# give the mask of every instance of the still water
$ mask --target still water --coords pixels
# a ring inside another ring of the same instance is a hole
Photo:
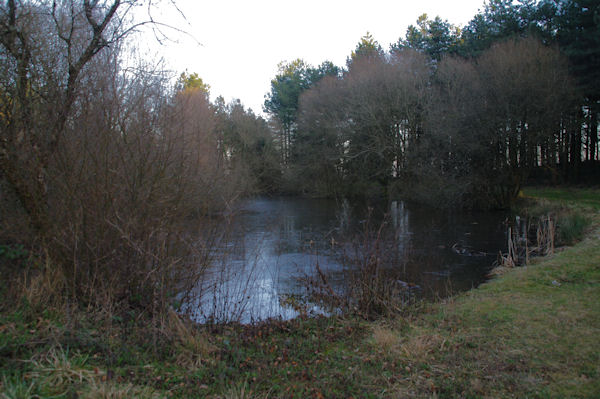
[[[342,290],[349,271],[354,266],[347,258],[358,257],[384,221],[380,242],[386,270],[391,278],[410,284],[421,297],[442,297],[451,293],[470,289],[484,281],[500,250],[504,250],[506,229],[504,224],[507,214],[499,212],[462,212],[442,211],[400,201],[370,206],[342,201],[285,197],[266,198],[260,197],[242,202],[234,211],[229,224],[230,229],[215,254],[215,262],[198,288],[199,298],[192,311],[198,321],[234,321],[249,323],[273,317],[286,319],[296,317],[299,312],[284,304],[286,297],[303,298],[307,291],[303,280],[308,276],[315,276],[317,263],[335,290]],[[316,313],[322,312],[318,307],[308,304],[308,311]],[[367,237],[367,229],[373,233]]]

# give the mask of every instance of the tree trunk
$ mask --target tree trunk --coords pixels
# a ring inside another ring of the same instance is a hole
[[[571,182],[576,182],[578,178],[579,173],[579,169],[581,161],[582,135],[582,127],[574,117],[571,121],[571,126],[572,128],[570,142],[570,169],[569,174]]]

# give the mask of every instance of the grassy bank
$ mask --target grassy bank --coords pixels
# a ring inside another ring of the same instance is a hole
[[[422,397],[453,398],[515,397],[520,398],[594,398],[600,395],[600,277],[600,232],[595,221],[593,229],[583,241],[525,268],[516,268],[471,291],[440,303],[422,304],[395,318],[369,322],[352,318],[319,318],[267,323],[250,327],[230,326],[213,329],[191,325],[173,315],[163,323],[163,328],[148,330],[143,315],[132,314],[128,317],[117,317],[97,312],[70,309],[63,304],[49,305],[8,298],[13,287],[2,285],[0,315],[0,397],[14,398],[37,397],[212,397],[241,398],[283,397],[314,398]],[[565,199],[587,207],[588,201],[570,194]],[[589,213],[597,221],[597,208]]]
[[[518,268],[472,291],[441,304],[432,305],[429,314],[418,318],[401,344],[395,344],[396,351],[401,355],[404,348],[416,347],[423,357],[416,364],[416,368],[429,369],[427,373],[415,373],[407,377],[407,387],[424,396],[436,392],[442,397],[555,397],[559,398],[596,397],[600,394],[600,347],[597,342],[600,331],[600,248],[597,230],[591,237],[573,247],[527,268]],[[407,361],[415,361],[414,356],[405,356]]]
[[[544,187],[528,187],[523,190],[523,195],[528,197],[553,201],[581,207],[588,207],[596,210],[600,210],[600,188],[566,188]]]

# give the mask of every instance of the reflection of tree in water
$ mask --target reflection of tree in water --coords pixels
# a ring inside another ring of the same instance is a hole
[[[316,262],[336,292],[344,292],[357,268],[358,260],[363,256],[364,265],[370,260],[377,262],[382,277],[400,288],[414,289],[415,284],[420,287],[419,293],[428,296],[444,296],[451,280],[454,287],[469,288],[484,279],[487,258],[460,256],[451,250],[452,244],[462,238],[475,248],[486,247],[486,239],[494,246],[506,242],[502,232],[495,228],[502,218],[494,215],[484,218],[477,216],[451,215],[400,201],[373,207],[368,212],[366,204],[353,204],[346,200],[340,202],[291,198],[265,198],[248,201],[250,210],[241,214],[232,224],[231,242],[224,242],[222,246],[224,252],[212,272],[212,280],[205,283],[203,310],[206,314],[216,311],[218,316],[227,320],[258,320],[268,317],[295,317],[297,310],[286,308],[279,299],[292,297],[305,302],[306,288],[299,280],[300,276],[316,276]],[[497,253],[499,247],[493,247],[490,252]],[[374,255],[365,260],[364,253]]]
[[[286,214],[281,217],[281,222],[279,232],[279,249],[280,253],[283,253],[297,250],[300,248],[301,234],[300,230],[296,227],[296,217],[293,215]]]
[[[409,220],[409,213],[407,209],[405,209],[405,203],[402,201],[392,201],[390,207],[390,215],[394,229],[394,238],[396,242],[398,251],[403,257],[409,249],[410,239],[411,234]]]

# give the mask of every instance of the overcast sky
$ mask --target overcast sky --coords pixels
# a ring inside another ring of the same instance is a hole
[[[177,4],[187,20],[176,15],[171,7],[163,11],[159,18],[189,33],[190,37],[174,33],[168,33],[177,42],[168,42],[158,48],[156,56],[165,58],[169,67],[178,72],[197,72],[202,79],[211,86],[211,99],[221,95],[227,102],[235,98],[241,99],[242,103],[261,114],[265,94],[269,92],[271,79],[276,75],[278,62],[301,58],[315,66],[328,59],[341,67],[364,33],[370,32],[385,50],[404,35],[408,26],[415,23],[418,16],[425,12],[432,18],[438,15],[452,23],[461,26],[468,22],[483,5],[483,0],[374,0],[364,1],[342,0],[246,0],[214,0],[210,1],[178,0]]]

